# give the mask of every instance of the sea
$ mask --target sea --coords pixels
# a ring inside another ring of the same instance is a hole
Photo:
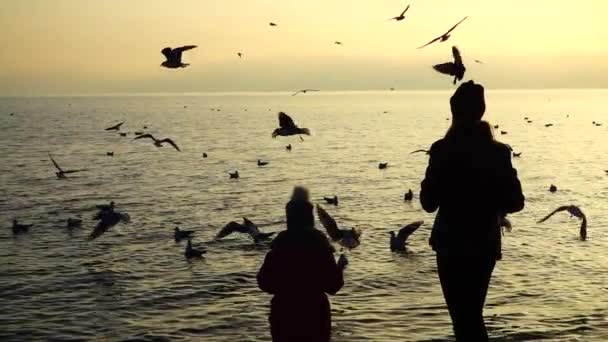
[[[450,319],[442,295],[435,267],[435,255],[427,243],[435,214],[424,213],[419,203],[419,191],[429,156],[411,151],[428,148],[450,127],[449,91],[396,91],[324,92],[303,94],[271,93],[106,94],[81,96],[0,98],[0,272],[0,341],[270,341],[268,317],[271,296],[258,289],[255,276],[269,247],[237,234],[215,241],[215,235],[228,221],[253,220],[262,231],[277,232],[285,229],[285,206],[295,185],[308,186],[314,203],[322,204],[342,228],[355,227],[362,231],[361,246],[344,252],[350,262],[345,272],[345,286],[332,298],[332,341],[454,341]],[[524,211],[508,216],[514,228],[504,236],[503,258],[496,266],[485,308],[486,322],[492,341],[608,341],[608,105],[608,90],[490,90],[486,91],[487,111],[484,119],[499,127],[493,131],[497,140],[509,144],[521,156],[512,160],[522,182],[526,203]],[[95,205],[116,202],[116,210],[130,215],[131,222],[118,224],[96,240],[86,240],[94,225]],[[426,223],[410,237],[407,254],[395,254],[389,250],[389,233],[419,219]],[[288,113],[299,126],[310,128],[312,136],[271,138],[279,110]],[[580,221],[562,211],[543,223],[536,222],[558,206],[577,204],[588,218],[588,241],[578,239]],[[203,259],[185,260],[185,242],[174,242],[174,227],[195,231],[192,245],[208,250]],[[169,146],[155,147],[149,139],[134,140],[136,131],[174,140],[181,152]],[[86,169],[58,180],[49,153],[63,169]],[[12,236],[12,219],[33,225],[27,234]],[[69,216],[83,219],[82,228],[66,229]],[[322,197],[339,196],[339,206],[326,205]],[[402,196],[412,188],[415,200],[406,203]],[[104,129],[124,121],[119,132]],[[270,162],[265,167],[257,167],[257,159]],[[382,161],[390,165],[383,171],[377,167]],[[559,189],[554,193],[547,191],[552,183]],[[239,180],[228,176],[238,169]]]

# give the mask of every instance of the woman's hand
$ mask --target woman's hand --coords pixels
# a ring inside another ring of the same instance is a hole
[[[337,262],[337,265],[339,269],[343,271],[346,267],[348,264],[348,260],[344,254],[341,254]]]

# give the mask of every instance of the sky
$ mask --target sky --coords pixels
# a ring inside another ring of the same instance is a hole
[[[325,90],[448,89],[452,86],[449,77],[433,72],[431,65],[451,61],[451,45],[458,45],[467,67],[466,79],[473,79],[491,88],[608,88],[608,22],[604,19],[608,9],[607,0],[581,0],[574,2],[555,0],[420,0],[416,1],[388,0],[182,0],[178,1],[156,0],[2,0],[0,43],[4,49],[0,56],[0,96],[149,92],[280,91],[313,88]],[[161,48],[192,44],[199,47],[184,54],[184,61],[192,64],[188,68],[176,70],[161,68]],[[455,30],[449,41],[420,49],[415,48],[444,32],[465,16],[470,17]],[[411,4],[405,20],[398,22],[386,20],[401,13],[407,4]],[[273,28],[268,25],[271,20],[280,26]],[[343,42],[343,46],[333,45],[336,40]],[[242,52],[245,58],[239,59],[236,52]],[[483,60],[484,64],[473,63],[475,59]]]

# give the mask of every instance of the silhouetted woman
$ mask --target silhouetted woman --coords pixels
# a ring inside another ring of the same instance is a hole
[[[470,81],[461,85],[450,99],[452,115],[452,125],[443,139],[438,140],[431,147],[430,158],[425,178],[421,185],[420,201],[426,212],[433,212],[438,209],[431,235],[430,244],[436,252],[438,272],[444,297],[448,307],[457,341],[489,341],[483,318],[483,308],[492,272],[501,252],[501,230],[498,223],[504,215],[522,210],[524,206],[524,198],[516,170],[512,167],[510,149],[505,145],[494,140],[489,125],[481,120],[485,110],[484,88]]]
[[[330,340],[331,328],[330,304],[326,294],[335,294],[343,285],[343,270],[345,266],[345,259],[336,263],[333,255],[334,249],[322,232],[314,228],[313,206],[309,201],[307,189],[296,187],[291,200],[286,204],[287,230],[279,233],[272,244],[271,250],[266,256],[257,278],[260,289],[274,295],[271,304],[270,322],[273,341],[306,342],[325,342]]]

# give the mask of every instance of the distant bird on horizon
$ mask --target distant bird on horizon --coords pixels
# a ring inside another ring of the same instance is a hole
[[[334,44],[337,45],[343,45],[343,43],[339,41],[335,41]]]
[[[434,65],[433,68],[440,73],[449,75],[454,77],[453,84],[455,84],[463,79],[466,69],[462,61],[460,52],[456,46],[452,46],[452,54],[455,62],[450,62]]]
[[[187,45],[182,47],[174,48],[166,47],[161,50],[161,53],[165,56],[166,60],[160,64],[163,67],[172,69],[185,68],[191,64],[182,63],[182,53],[185,51],[196,48],[196,45]]]
[[[268,165],[270,163],[266,161],[262,161],[261,159],[258,159],[257,162],[257,166],[261,167],[264,166]]]
[[[549,188],[549,192],[554,193],[557,191],[557,187],[555,185],[551,184]]]
[[[582,220],[579,233],[581,241],[585,241],[587,237],[587,220],[585,215],[579,207],[575,205],[567,205],[559,207],[555,210],[542,219],[537,222],[542,223],[552,216],[557,212],[566,211],[572,216],[576,217]]]
[[[144,134],[135,137],[134,140],[142,139],[144,138],[148,138],[152,139],[155,146],[158,147],[162,147],[163,143],[167,143],[174,147],[177,151],[180,151],[179,147],[169,138],[167,138],[159,140],[150,134]]]
[[[338,196],[334,195],[332,199],[332,197],[323,197],[324,201],[328,204],[336,206],[339,204]]]
[[[307,128],[301,128],[296,125],[290,116],[283,112],[279,112],[278,116],[279,122],[280,127],[274,130],[271,137],[276,138],[277,136],[281,136],[302,135],[300,134],[310,135],[310,130]]]
[[[174,241],[177,242],[178,242],[184,239],[190,239],[192,234],[194,233],[194,231],[188,230],[180,230],[180,228],[179,227],[175,227],[174,230]]]
[[[414,196],[413,192],[410,188],[404,195],[404,201],[409,202],[411,202],[413,200]]]
[[[231,173],[230,171],[229,173],[230,179],[238,179],[240,176],[238,170],[235,170],[235,171]]]
[[[299,94],[299,93],[306,94],[308,92],[318,92],[321,90],[315,89],[301,89],[303,90],[299,90],[292,94],[291,96],[295,96]]]
[[[69,228],[77,228],[81,227],[83,221],[81,220],[83,219],[69,217],[66,222],[66,227]]]
[[[390,233],[390,248],[392,252],[406,252],[407,250],[406,246],[408,237],[415,232],[425,221],[417,221],[402,227],[396,235],[392,230]]]
[[[126,132],[122,132],[118,134],[122,137],[126,137],[127,135],[127,133]]]
[[[93,218],[94,220],[98,220],[99,222],[94,229],[90,234],[87,240],[91,241],[97,238],[103,234],[111,228],[119,223],[130,223],[130,216],[113,210],[102,210],[96,214]]]
[[[237,55],[240,59],[241,58],[243,57],[243,53],[239,52],[238,51]]]
[[[286,150],[291,151],[292,150],[292,146],[293,145],[289,144],[286,146]]]
[[[278,27],[278,24],[274,23],[275,22],[271,22],[270,21],[269,26],[274,27]]]
[[[419,150],[412,151],[410,154],[420,153],[423,152],[427,155],[430,155],[430,150],[422,149],[417,149]]]
[[[435,38],[426,44],[417,48],[418,49],[424,48],[425,47],[438,41],[443,42],[447,41],[450,37],[450,33],[458,26],[469,17],[465,16],[464,18],[447,31],[447,32],[436,38]]]
[[[378,168],[381,170],[386,169],[388,166],[388,162],[382,163],[381,161],[378,165]]]
[[[549,123],[545,124],[545,127],[551,127],[554,125],[552,123]]]
[[[332,241],[337,242],[342,246],[348,249],[353,249],[360,245],[360,241],[361,231],[357,229],[353,228],[349,229],[339,229],[337,223],[320,205],[316,205],[317,213],[319,220],[326,230],[329,236]]]
[[[483,61],[476,59],[475,58],[474,62],[480,64],[485,64]]]
[[[184,255],[187,259],[195,258],[199,258],[203,256],[202,255],[206,253],[206,250],[202,249],[196,249],[192,247],[191,239],[188,239],[188,240],[187,244],[185,248]]]
[[[202,156],[203,158],[207,158],[208,156],[206,152],[203,152]]]
[[[405,19],[405,14],[409,9],[411,5],[409,3],[406,8],[405,8],[401,14],[395,17],[388,19],[390,22],[390,20],[401,21]]]
[[[505,135],[509,133],[508,132],[503,130],[501,130],[500,133],[501,135]]]
[[[12,230],[13,234],[16,235],[24,233],[27,233],[29,230],[33,225],[34,224],[19,224],[17,219],[13,219]]]
[[[119,128],[126,122],[121,122],[117,124],[109,127],[104,130],[108,131],[115,130],[117,131],[121,129]]]
[[[67,170],[63,170],[53,158],[50,153],[49,151],[48,153],[49,157],[52,162],[58,171],[56,172],[55,173],[58,179],[63,179],[67,178],[65,174],[78,173],[76,172],[88,171],[85,169]]]

